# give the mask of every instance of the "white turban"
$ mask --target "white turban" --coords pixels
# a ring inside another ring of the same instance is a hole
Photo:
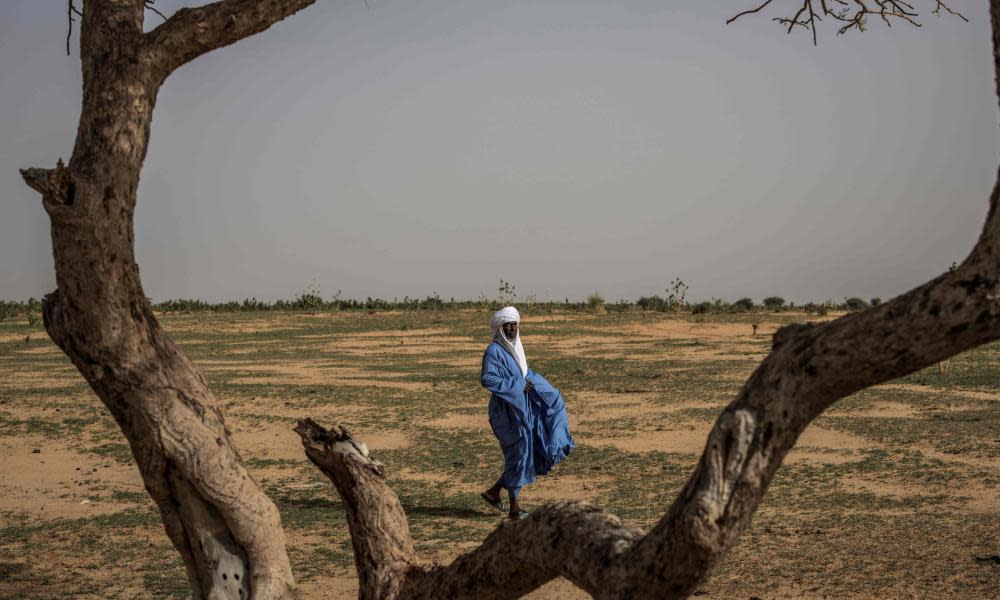
[[[491,327],[493,332],[494,340],[504,347],[515,359],[521,371],[523,377],[527,375],[527,364],[521,340],[519,331],[513,342],[507,339],[502,330],[502,325],[509,322],[520,323],[520,315],[516,308],[509,306],[496,312],[491,319]]]

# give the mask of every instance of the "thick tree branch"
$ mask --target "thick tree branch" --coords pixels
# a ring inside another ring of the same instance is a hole
[[[497,599],[518,597],[561,575],[598,597],[608,586],[607,578],[618,557],[641,536],[639,531],[624,525],[615,517],[585,503],[567,502],[548,505],[536,510],[526,519],[505,522],[487,537],[482,545],[445,566],[422,566],[415,553],[404,511],[392,489],[386,483],[382,466],[369,456],[367,448],[341,427],[333,426],[329,431],[307,418],[296,425],[308,458],[332,480],[344,501],[359,575],[360,597],[365,598],[460,598]]]
[[[634,566],[628,592],[642,598],[656,589],[671,589],[671,596],[682,597],[693,592],[732,545],[756,509],[781,462],[805,427],[832,403],[864,388],[911,373],[981,344],[1000,338],[1000,220],[996,216],[997,197],[994,191],[991,215],[978,246],[962,266],[880,307],[817,326],[790,326],[776,333],[774,349],[743,388],[736,400],[722,413],[713,430],[697,470],[662,521],[628,555],[625,562]],[[654,577],[648,566],[659,565]]]
[[[409,569],[416,557],[406,517],[398,498],[385,481],[383,466],[371,458],[366,446],[356,441],[344,427],[333,426],[329,431],[309,419],[298,422],[295,430],[300,435],[307,456],[335,485],[344,500],[359,578],[360,598],[396,598],[402,578],[400,574]]]
[[[597,598],[613,597],[615,589],[623,588],[621,558],[642,535],[641,531],[622,523],[617,517],[585,502],[559,502],[539,507],[526,518],[514,521],[504,520],[479,546],[445,566],[437,566],[409,572],[398,598],[430,600],[437,598],[499,600],[521,597],[554,578],[562,576]]]
[[[181,8],[166,21],[144,36],[144,56],[154,80],[161,82],[174,70],[207,52],[228,45],[265,30],[275,23],[314,3],[316,0],[223,0],[195,8]]]

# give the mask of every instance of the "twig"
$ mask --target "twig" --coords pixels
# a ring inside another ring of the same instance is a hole
[[[727,26],[733,22],[744,15],[756,13],[760,11],[769,5],[773,0],[766,0],[765,2],[756,8],[747,10],[737,14],[726,21]]]
[[[71,55],[70,47],[72,32],[72,25],[74,21],[73,17],[74,13],[82,17],[82,13],[77,9],[75,8],[73,0],[68,0],[68,30],[66,40],[66,48],[67,56]]]
[[[953,10],[947,4],[941,0],[936,0],[936,7],[931,13],[939,16],[942,8],[947,12],[962,19],[962,20],[969,23],[969,19],[964,16],[963,14]]]
[[[167,17],[154,6],[155,0],[144,0],[144,7],[158,15],[165,21],[167,20]]]
[[[890,28],[896,20],[904,21],[914,27],[923,26],[917,19],[920,15],[912,0],[801,0],[797,8],[791,16],[775,17],[771,20],[784,26],[789,34],[798,26],[811,31],[814,45],[818,44],[817,22],[828,16],[841,23],[836,34],[841,35],[853,29],[865,32],[868,16],[877,16]],[[932,14],[939,15],[943,11],[969,22],[968,18],[951,8],[945,0],[936,0]],[[727,25],[746,15],[760,12],[771,4],[771,0],[767,0],[754,8],[743,11],[726,20]]]

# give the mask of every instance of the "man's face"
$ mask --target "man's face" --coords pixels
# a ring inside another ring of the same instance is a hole
[[[502,324],[502,329],[505,336],[508,340],[513,341],[516,337],[518,333],[518,324],[514,322],[509,322]]]

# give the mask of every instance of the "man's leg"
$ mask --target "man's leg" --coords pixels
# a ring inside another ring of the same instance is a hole
[[[501,490],[504,487],[503,482],[503,475],[495,483],[495,484],[484,493],[489,497],[499,499]]]
[[[521,489],[519,486],[515,488],[507,488],[509,499],[509,516],[512,518],[517,518],[520,516],[521,510],[519,502],[519,493]]]
[[[493,486],[481,494],[481,497],[489,504],[498,510],[502,511],[506,509],[500,497],[500,491],[503,487],[503,476],[501,476]]]

